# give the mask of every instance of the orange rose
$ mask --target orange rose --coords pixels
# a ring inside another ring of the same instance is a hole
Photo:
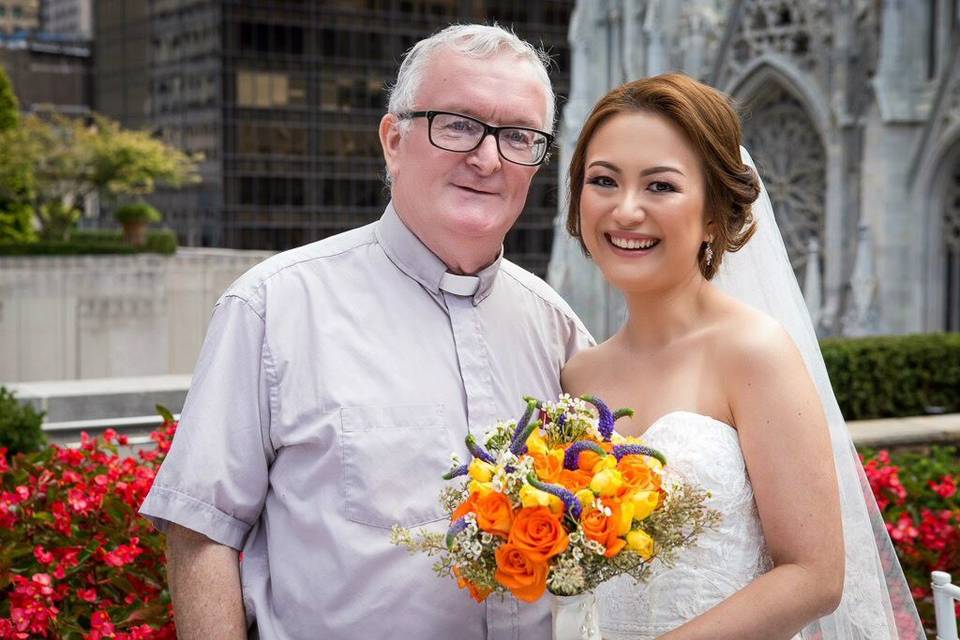
[[[492,593],[492,590],[488,588],[482,588],[463,577],[458,566],[453,566],[453,572],[457,579],[458,587],[462,589],[467,588],[471,596],[476,602],[481,603]]]
[[[514,520],[508,541],[527,554],[532,561],[539,563],[544,563],[549,559],[565,550],[569,543],[568,535],[556,515],[547,507],[521,508]]]
[[[476,500],[478,495],[476,492],[472,492],[469,496],[451,515],[451,522],[455,521],[469,513],[476,513]]]
[[[592,474],[581,469],[573,470],[563,469],[559,475],[558,482],[573,493],[589,486],[592,479]]]
[[[508,497],[501,493],[493,491],[480,495],[475,500],[475,504],[477,519],[477,524],[480,530],[506,538],[510,531],[514,516],[512,505]]]
[[[605,547],[605,557],[612,557],[618,554],[625,545],[625,540],[621,539],[618,534],[620,529],[621,520],[620,503],[608,504],[613,501],[605,501],[605,505],[611,508],[612,514],[608,517],[601,511],[592,507],[585,509],[581,515],[581,521],[585,534],[589,539],[597,541]]]
[[[578,457],[577,462],[579,469],[586,472],[591,473],[595,465],[602,458],[599,454],[591,450],[585,450],[580,453]]]
[[[579,469],[590,473],[594,473],[594,468],[603,456],[589,449],[580,453],[578,457],[577,462]],[[608,453],[608,454],[612,452],[613,443],[607,442],[598,442],[599,447]]]
[[[517,599],[527,602],[534,602],[545,593],[548,568],[546,562],[536,562],[514,544],[508,542],[499,546],[495,552],[497,568],[495,575],[497,581],[512,592]]]
[[[563,469],[563,452],[559,450],[552,450],[545,453],[531,453],[530,455],[534,461],[534,468],[539,479],[544,482],[555,482]]]
[[[621,473],[622,478],[624,482],[624,491],[654,491],[660,488],[661,477],[651,469],[640,455],[627,455],[622,458],[617,467]]]

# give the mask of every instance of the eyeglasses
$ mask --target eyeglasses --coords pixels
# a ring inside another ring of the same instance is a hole
[[[494,135],[500,156],[509,162],[526,166],[536,166],[544,162],[553,139],[553,135],[531,128],[511,126],[507,127],[495,127],[468,116],[450,112],[429,110],[409,112],[398,115],[404,119],[426,117],[429,124],[428,130],[429,140],[434,147],[453,152],[467,153],[477,149],[488,135]]]

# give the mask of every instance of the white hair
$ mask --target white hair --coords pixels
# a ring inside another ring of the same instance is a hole
[[[546,92],[545,118],[544,126],[550,133],[553,129],[555,106],[555,97],[547,70],[551,58],[546,52],[521,39],[511,31],[497,25],[457,24],[447,27],[429,37],[418,42],[406,52],[395,83],[389,90],[389,113],[400,114],[414,110],[417,96],[426,68],[432,54],[440,48],[446,48],[460,54],[479,59],[487,59],[504,50],[511,52],[530,63],[537,78],[542,84]],[[409,124],[404,120],[400,125]]]

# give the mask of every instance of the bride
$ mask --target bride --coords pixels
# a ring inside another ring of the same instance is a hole
[[[601,99],[585,123],[571,161],[568,227],[612,285],[623,292],[629,313],[625,325],[607,341],[572,358],[562,373],[563,388],[572,394],[594,393],[613,406],[635,408],[633,420],[617,422],[622,434],[636,436],[665,453],[673,471],[711,492],[710,505],[722,513],[721,526],[705,534],[670,567],[655,565],[650,582],[639,585],[624,577],[605,584],[597,592],[603,638],[662,638],[666,640],[769,638],[915,639],[924,637],[915,609],[831,391],[817,343],[765,193],[747,155],[742,160],[740,121],[724,95],[683,75],[665,75],[624,84]]]

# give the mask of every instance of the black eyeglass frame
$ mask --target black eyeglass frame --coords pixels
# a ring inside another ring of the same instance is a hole
[[[534,128],[514,125],[504,126],[494,126],[481,121],[473,117],[454,112],[434,110],[404,112],[397,116],[402,119],[410,119],[424,117],[428,119],[428,138],[431,144],[440,149],[456,153],[470,153],[476,150],[482,144],[486,137],[492,135],[496,143],[498,154],[506,161],[522,166],[539,166],[548,160],[551,148],[555,138],[552,134]],[[459,117],[475,122],[484,128],[484,133],[472,148],[465,150],[454,150],[439,145],[433,140],[432,131],[432,122],[437,115],[447,115]],[[546,138],[545,150],[540,160],[534,163],[525,163],[510,159],[504,155],[500,147],[499,133],[503,130],[518,130],[534,132]]]

